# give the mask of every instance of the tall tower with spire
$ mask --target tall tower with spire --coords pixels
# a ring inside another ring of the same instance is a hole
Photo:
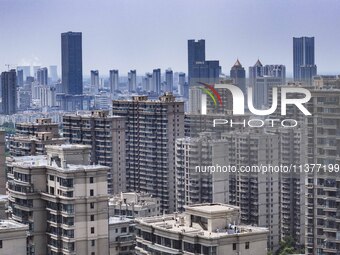
[[[263,66],[260,60],[258,59],[254,66],[250,67],[249,68],[249,86],[250,86],[254,87],[255,83],[257,77],[261,77],[265,74],[263,73],[264,71]]]
[[[230,76],[233,80],[235,85],[237,85],[243,92],[245,94],[247,90],[246,87],[246,75],[245,70],[241,63],[240,62],[238,58],[236,62],[233,66],[230,71]]]

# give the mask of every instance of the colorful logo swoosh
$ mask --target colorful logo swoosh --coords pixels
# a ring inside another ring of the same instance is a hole
[[[204,88],[199,87],[200,89],[210,96],[214,103],[214,104],[216,108],[217,103],[215,97],[216,97],[221,107],[223,106],[223,103],[220,95],[213,86],[202,82],[197,82],[197,83],[202,85],[206,87]]]

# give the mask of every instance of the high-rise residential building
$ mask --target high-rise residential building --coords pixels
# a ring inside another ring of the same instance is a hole
[[[236,85],[241,89],[244,94],[246,94],[247,91],[246,86],[246,73],[244,68],[238,59],[237,60],[233,66],[230,71],[230,76],[233,80],[235,85]]]
[[[59,145],[65,143],[65,139],[61,138],[59,134],[59,123],[52,123],[51,118],[38,118],[35,123],[16,123],[16,133],[9,138],[9,148],[11,156],[23,156],[46,155],[46,145]]]
[[[173,78],[173,71],[171,69],[167,69],[165,75],[165,92],[173,92],[173,87],[174,83]]]
[[[40,68],[36,70],[36,80],[39,85],[47,85],[48,83],[48,68],[44,67],[45,68]]]
[[[137,85],[137,79],[136,70],[130,70],[130,72],[128,72],[128,88],[129,92],[136,91]]]
[[[293,37],[293,76],[295,81],[303,81],[307,83],[307,85],[311,85],[312,77],[317,74],[317,67],[315,64],[315,42],[314,37]]]
[[[340,234],[339,227],[340,211],[339,207],[340,179],[338,171],[340,163],[340,101],[340,93],[339,89],[326,88],[310,90],[312,97],[308,104],[308,108],[311,114],[308,118],[308,125],[306,130],[308,130],[308,163],[313,164],[322,164],[318,171],[308,173],[307,191],[306,230],[307,228],[306,239],[306,254],[312,255],[325,254],[323,255],[337,254],[340,249],[339,238]]]
[[[97,70],[91,70],[91,91],[93,94],[97,94],[99,91],[99,71]]]
[[[200,137],[196,138],[191,138],[189,137],[176,139],[176,211],[183,212],[186,205],[217,202],[223,203],[227,202],[228,190],[228,175],[225,173],[211,173],[207,170],[207,166],[225,166],[227,162],[226,159],[225,152],[227,149],[227,142],[215,138],[213,133],[204,132],[200,134]]]
[[[56,65],[52,65],[50,66],[49,67],[49,73],[50,77],[49,75],[51,82],[53,82],[54,83],[58,81],[58,70]]]
[[[26,234],[28,230],[28,226],[17,222],[16,221],[10,220],[0,219],[0,251],[1,255],[23,254],[27,254],[26,235]]]
[[[13,69],[12,70],[4,72],[1,73],[1,81],[2,109],[2,113],[6,115],[16,114],[17,110],[17,86],[16,71],[17,70]]]
[[[114,100],[112,111],[114,115],[124,116],[126,119],[125,131],[126,137],[126,173],[128,191],[145,192],[161,199],[161,210],[164,212],[174,212],[175,206],[175,139],[184,137],[184,102],[176,101],[174,96],[170,93],[166,93],[158,99],[160,100],[148,100],[148,96],[135,96],[130,100]]]
[[[20,87],[24,85],[24,71],[21,69],[17,69],[17,86],[21,86]]]
[[[116,69],[112,69],[114,70],[110,70],[109,75],[110,91],[113,95],[114,91],[118,90],[119,82],[119,71]]]
[[[193,69],[194,65],[198,62],[204,62],[205,60],[205,40],[201,39],[196,42],[195,40],[188,40],[188,81],[191,86],[191,82],[190,80],[193,75]]]
[[[306,177],[305,173],[286,173],[282,172],[280,175],[280,211],[280,238],[282,240],[288,237],[292,238],[296,249],[303,249],[305,244],[306,220],[305,216],[306,212],[305,200],[306,200],[305,184]],[[280,127],[273,133],[279,137],[279,165],[290,167],[292,165],[305,165],[307,162],[306,158],[307,152],[307,138],[305,126],[297,128],[284,128]]]
[[[244,255],[259,254],[267,254],[267,248],[266,244],[268,229],[247,225],[241,225],[239,220],[240,216],[239,208],[235,206],[214,203],[216,204],[199,204],[186,207],[185,213],[181,214],[166,215],[157,217],[140,218],[136,220],[136,240],[137,244],[135,251],[137,255],[150,254],[190,254],[221,255],[229,254],[234,255],[240,254]]]
[[[158,96],[161,92],[161,69],[155,69],[153,70],[152,79],[152,91],[155,92]]]
[[[0,130],[0,195],[5,195],[6,193],[6,176],[5,159],[6,156],[5,151],[5,131]]]
[[[229,174],[229,203],[240,207],[241,211],[241,222],[248,224],[255,224],[261,227],[265,227],[269,229],[268,240],[267,247],[274,252],[279,248],[280,238],[280,205],[279,200],[280,196],[279,189],[279,174],[277,173],[247,172],[236,171]],[[226,141],[229,146],[225,152],[227,159],[227,165],[234,166],[237,170],[243,166],[251,166],[270,165],[275,166],[279,165],[279,140],[277,135],[264,132],[263,130],[257,131],[246,131],[241,132],[237,131],[223,133],[221,138]]]
[[[82,61],[82,32],[67,32],[61,34],[61,52],[62,74],[62,88],[63,93],[73,95],[79,95],[83,94],[83,84]]]
[[[63,136],[72,144],[82,144],[91,146],[91,162],[94,164],[98,164],[110,167],[110,171],[108,173],[108,190],[109,194],[115,194],[126,190],[125,155],[126,151],[125,146],[125,119],[122,117],[114,116],[110,116],[108,111],[100,110],[102,111],[80,112],[73,114],[65,114],[63,117]]]
[[[107,175],[108,167],[90,164],[90,146],[80,145],[61,145],[59,146],[47,146],[47,155],[11,158],[7,163],[8,167],[8,180],[9,204],[12,219],[30,226],[27,235],[27,254],[33,255],[44,254],[108,254],[109,250],[108,239],[108,212]]]

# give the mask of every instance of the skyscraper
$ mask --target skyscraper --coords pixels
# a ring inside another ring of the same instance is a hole
[[[17,85],[16,76],[16,71],[17,70],[13,69],[12,70],[4,72],[2,72],[1,77],[2,100],[2,108],[3,114],[8,115],[15,114],[17,110],[17,94],[16,89]]]
[[[260,60],[258,59],[254,66],[249,67],[249,87],[254,87],[255,83],[257,77],[263,77],[263,66]]]
[[[153,70],[152,79],[152,83],[153,87],[152,91],[156,92],[159,95],[161,92],[161,69],[155,69]]]
[[[91,89],[92,93],[97,94],[99,91],[99,71],[97,70],[91,70]]]
[[[191,85],[191,81],[190,80],[193,74],[193,69],[196,62],[204,62],[205,60],[205,40],[201,39],[196,42],[195,40],[188,40],[188,79],[189,85]]]
[[[17,69],[17,85],[21,87],[22,86],[24,85],[24,71],[21,69]]]
[[[233,78],[235,84],[242,90],[245,95],[246,91],[246,75],[245,70],[238,59],[237,60],[233,67],[231,68],[230,73],[230,77]]]
[[[173,92],[173,71],[171,69],[167,69],[169,70],[166,70],[165,77],[166,86],[165,91],[169,92]]]
[[[62,73],[62,87],[63,93],[74,95],[79,95],[83,93],[82,60],[82,32],[67,32],[61,34],[61,51]]]
[[[57,67],[56,65],[52,65],[49,67],[49,71],[50,77],[52,82],[56,82],[58,79],[58,74]]]
[[[36,72],[36,78],[39,85],[47,85],[48,83],[48,70],[45,66],[44,68],[39,68]]]
[[[136,91],[137,85],[137,83],[136,70],[130,70],[130,72],[128,74],[128,88],[129,92]]]
[[[180,74],[179,72],[178,83],[178,93],[183,96],[184,96],[184,87],[186,80],[185,82],[186,77],[185,79],[185,73],[181,72]]]
[[[110,85],[110,89],[111,93],[114,93],[115,90],[118,90],[119,80],[119,71],[117,70],[110,70],[110,79],[109,77]]]
[[[305,81],[309,85],[311,85],[312,77],[317,74],[317,67],[315,64],[315,48],[314,37],[301,37],[299,38],[293,37],[293,73],[295,81]]]

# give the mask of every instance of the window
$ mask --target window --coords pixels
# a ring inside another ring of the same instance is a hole
[[[90,209],[94,209],[94,203],[92,201],[90,204]]]
[[[49,177],[50,181],[54,181],[54,176],[52,175],[50,175],[50,179]]]
[[[90,177],[90,183],[94,183],[94,177]]]
[[[233,250],[236,250],[236,243],[233,243]]]
[[[246,242],[245,245],[245,249],[249,249],[250,244],[248,243],[250,242]]]
[[[4,241],[0,240],[0,248],[3,248],[3,242]]]
[[[91,215],[90,218],[91,221],[94,221],[94,215]]]
[[[95,252],[91,252],[91,255],[95,255]]]
[[[91,245],[92,247],[95,246],[95,240],[91,240]]]
[[[94,196],[94,190],[92,188],[90,191],[90,196]]]
[[[95,230],[94,231],[94,227],[91,227],[91,234],[94,234]]]
[[[126,233],[127,232],[127,228],[126,227],[122,227],[124,228],[121,228],[121,233]]]

